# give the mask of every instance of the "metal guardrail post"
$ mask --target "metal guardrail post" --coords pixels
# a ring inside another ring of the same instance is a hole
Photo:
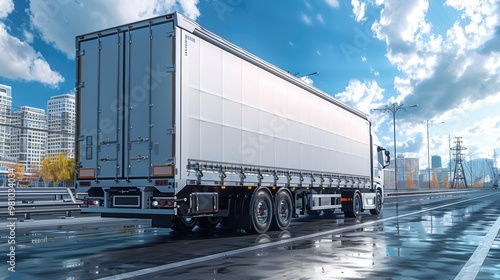
[[[76,203],[76,201],[75,197],[73,193],[70,189],[71,188],[66,188],[67,191],[73,203]]]
[[[65,215],[64,219],[71,219],[75,217],[72,216],[72,212],[71,210],[67,210],[65,213]]]
[[[20,221],[22,222],[26,222],[33,221],[35,220],[31,219],[31,212],[27,212],[25,213],[24,214],[24,219]]]

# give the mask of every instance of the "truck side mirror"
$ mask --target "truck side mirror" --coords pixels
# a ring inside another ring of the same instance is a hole
[[[386,167],[390,165],[390,160],[391,160],[390,156],[390,152],[386,150],[384,154],[385,154],[385,162],[384,167]]]

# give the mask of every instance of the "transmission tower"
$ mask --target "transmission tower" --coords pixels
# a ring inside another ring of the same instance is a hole
[[[497,156],[496,149],[494,149],[493,152],[494,152],[493,155],[493,188],[498,188],[498,182],[499,178],[498,174],[499,172],[497,166]]]
[[[454,137],[457,139],[453,142],[455,143],[455,147],[450,148],[454,151],[455,161],[455,167],[452,185],[451,184],[451,188],[457,188],[460,186],[460,182],[463,181],[465,188],[469,188],[468,187],[462,162],[462,151],[468,149],[465,147],[461,146],[462,141],[461,138],[463,137]]]

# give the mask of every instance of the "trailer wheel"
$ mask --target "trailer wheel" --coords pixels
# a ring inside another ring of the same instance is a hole
[[[275,195],[275,204],[274,210],[275,214],[272,223],[271,227],[274,229],[284,230],[288,228],[291,222],[293,211],[293,206],[291,197],[288,191],[282,190]]]
[[[353,194],[352,201],[350,205],[350,210],[349,208],[346,212],[345,210],[345,216],[349,218],[357,218],[359,215],[360,214],[362,205],[361,204],[361,197],[359,193],[358,192],[354,192]]]
[[[207,229],[215,229],[221,220],[221,218],[219,217],[200,217],[198,218],[197,219],[197,224],[200,228]]]
[[[197,218],[192,217],[188,216],[179,216],[181,217],[174,218],[172,221],[172,229],[178,231],[190,231],[196,226],[197,222]]]
[[[375,209],[370,209],[370,213],[373,215],[379,215],[382,211],[382,195],[380,190],[378,190],[376,191],[375,202]]]
[[[271,196],[269,192],[264,189],[259,189],[254,195],[252,205],[251,220],[252,218],[252,231],[259,234],[264,233],[268,230],[271,224],[273,217],[273,205]]]

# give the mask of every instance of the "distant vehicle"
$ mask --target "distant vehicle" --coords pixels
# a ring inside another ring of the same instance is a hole
[[[383,169],[390,161],[389,154],[376,139],[367,115],[337,100],[280,69],[217,36],[177,13],[76,36],[77,110],[76,188],[78,193],[84,193],[82,212],[100,213],[102,217],[144,218],[153,220],[151,225],[189,231],[195,227],[214,228],[221,221],[232,227],[262,234],[269,229],[286,229],[298,214],[318,215],[322,212],[330,213],[339,208],[349,217],[356,217],[366,209],[376,216],[383,210]]]

